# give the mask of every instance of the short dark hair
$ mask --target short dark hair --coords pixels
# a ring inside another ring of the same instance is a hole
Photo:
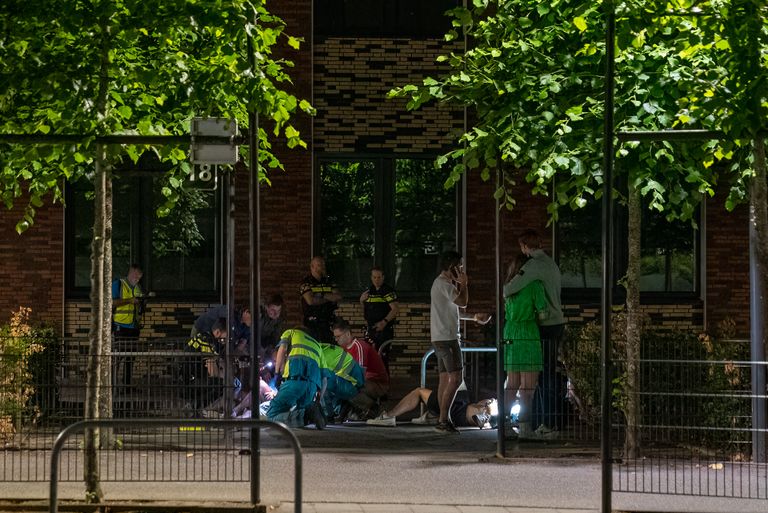
[[[461,259],[461,255],[456,251],[450,250],[442,253],[439,260],[439,266],[441,271],[445,271],[450,269],[460,264]]]
[[[382,273],[383,275],[383,269],[379,266],[372,266],[370,270],[371,272],[376,271],[378,271]]]
[[[212,335],[214,331],[221,331],[225,333],[226,333],[226,318],[222,317],[215,321],[211,328],[211,333]]]
[[[351,331],[351,326],[348,321],[338,316],[332,327],[332,329],[336,330],[337,329],[343,331]]]
[[[284,302],[282,295],[279,293],[276,293],[269,295],[266,301],[266,305],[276,305],[281,306],[285,303]]]
[[[518,243],[523,244],[528,247],[532,249],[541,249],[541,240],[540,236],[536,230],[531,229],[527,229],[520,234],[518,238]]]

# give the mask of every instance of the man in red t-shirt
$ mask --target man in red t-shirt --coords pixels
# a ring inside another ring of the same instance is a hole
[[[365,417],[375,417],[378,412],[372,411],[374,407],[382,397],[386,395],[389,389],[389,378],[383,360],[372,344],[364,340],[360,340],[352,337],[350,325],[346,320],[338,318],[333,327],[333,332],[336,342],[350,354],[365,371],[365,387],[357,396],[351,399],[352,405],[361,410]]]

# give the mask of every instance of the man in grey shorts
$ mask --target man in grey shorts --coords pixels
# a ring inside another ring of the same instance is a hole
[[[450,408],[462,380],[463,361],[459,343],[459,322],[462,317],[459,309],[466,307],[468,300],[468,279],[463,267],[461,256],[456,251],[447,251],[440,256],[440,273],[434,281],[431,290],[430,323],[431,341],[436,355],[439,377],[437,396],[440,414],[436,430],[445,433],[454,433],[459,432],[449,418]],[[488,316],[483,313],[467,318],[480,322],[487,322]]]

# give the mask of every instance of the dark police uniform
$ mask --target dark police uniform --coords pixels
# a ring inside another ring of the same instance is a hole
[[[336,286],[327,275],[319,280],[310,274],[304,278],[300,286],[300,291],[304,326],[308,328],[312,336],[319,341],[330,344],[335,344],[332,332],[332,326],[336,319],[335,312],[338,307],[337,302],[327,302],[317,305],[311,305],[306,303],[303,296],[306,292],[310,291],[314,297],[321,296],[332,293]]]

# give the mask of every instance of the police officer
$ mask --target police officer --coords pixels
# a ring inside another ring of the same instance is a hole
[[[360,302],[363,307],[363,312],[367,325],[367,336],[374,344],[377,350],[381,350],[384,343],[394,338],[394,321],[399,312],[396,292],[392,287],[384,282],[384,275],[382,269],[374,266],[371,270],[371,284],[368,289],[364,291],[360,297]],[[389,346],[381,352],[387,371],[389,367],[388,360]]]
[[[304,325],[309,329],[309,333],[320,342],[334,344],[331,329],[332,324],[335,320],[335,312],[341,299],[341,295],[338,289],[326,274],[325,259],[316,255],[310,262],[310,274],[305,277],[300,286],[300,292]]]

